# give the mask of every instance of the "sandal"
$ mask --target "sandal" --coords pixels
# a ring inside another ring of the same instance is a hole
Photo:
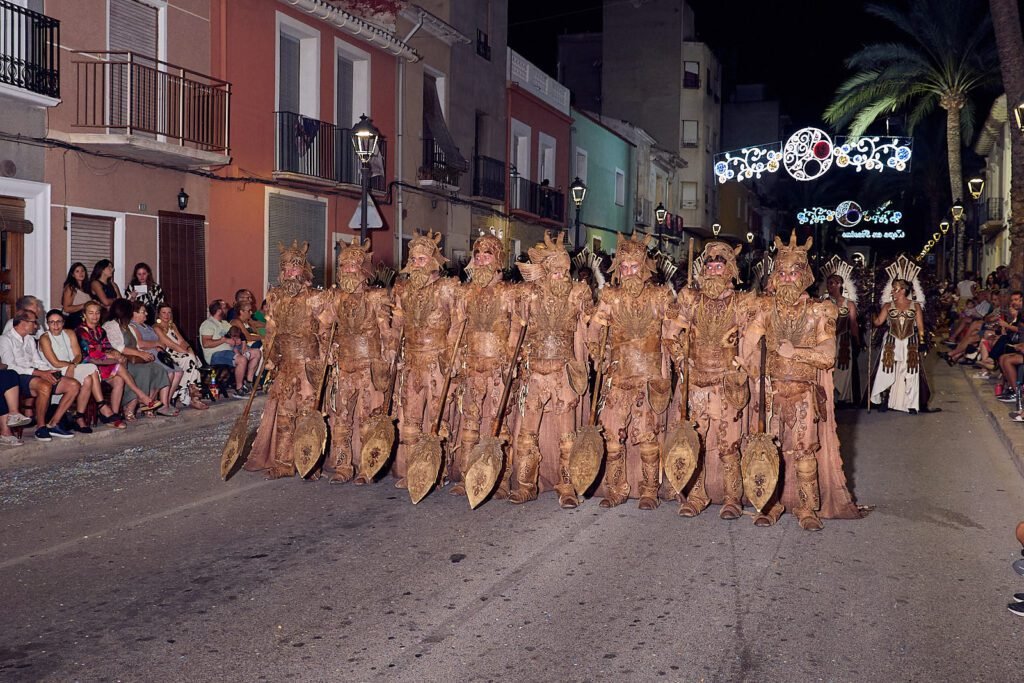
[[[140,402],[139,412],[146,414],[155,411],[164,405],[160,400],[155,399],[147,403]]]
[[[190,406],[195,409],[200,410],[206,410],[209,406],[198,398],[193,398],[191,401]]]
[[[175,417],[179,415],[179,411],[173,408],[168,406],[164,406],[155,411],[155,413],[151,413],[159,416],[168,417]]]

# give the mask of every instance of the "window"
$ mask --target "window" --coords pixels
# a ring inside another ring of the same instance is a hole
[[[556,164],[556,140],[552,137],[543,133],[539,133],[538,140],[538,182],[547,180],[552,187],[558,186],[555,180],[557,175],[555,166]]]
[[[277,111],[291,112],[315,119],[319,119],[319,32],[312,28],[281,13],[277,13],[278,42],[277,67]]]
[[[693,61],[684,61],[683,87],[687,89],[700,89],[700,69],[699,62]]]
[[[531,130],[529,126],[513,119],[511,123],[511,136],[509,158],[511,163],[519,177],[530,178],[530,144]]]
[[[267,257],[267,280],[272,283],[277,281],[280,269],[278,243],[289,245],[296,240],[300,246],[304,241],[309,243],[307,258],[313,268],[313,284],[322,286],[326,285],[325,278],[326,202],[278,192],[270,192],[268,196],[268,219],[266,253]]]
[[[72,213],[70,224],[70,263],[81,262],[91,271],[92,266],[98,261],[104,259],[114,260],[114,233],[115,221],[113,217],[86,215]]]
[[[594,253],[598,253],[602,251],[603,245],[602,238],[598,237],[592,237],[592,250]]]
[[[682,147],[689,148],[693,148],[698,146],[699,130],[699,122],[695,120],[682,120]]]
[[[697,209],[698,185],[696,182],[686,182],[684,181],[681,188],[682,190],[681,209]]]
[[[584,149],[577,147],[575,154],[575,159],[574,174],[585,184],[587,183],[588,161],[588,152]]]
[[[371,115],[370,106],[370,54],[336,38],[335,43],[336,67],[336,84],[335,121],[338,126],[344,128],[352,128],[362,114]]]
[[[491,58],[491,49],[488,40],[488,34],[478,28],[477,32],[476,45],[476,53],[480,56],[489,61]]]
[[[617,206],[625,206],[625,173],[622,169],[615,168],[615,202]]]

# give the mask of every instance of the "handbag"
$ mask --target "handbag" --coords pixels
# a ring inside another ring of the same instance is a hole
[[[166,366],[171,370],[177,370],[177,366],[172,356],[165,350],[161,349],[156,353],[156,357],[159,362]]]

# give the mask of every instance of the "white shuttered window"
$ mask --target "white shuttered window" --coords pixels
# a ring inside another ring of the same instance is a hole
[[[271,285],[276,284],[279,277],[280,268],[278,243],[282,243],[289,247],[295,240],[301,246],[304,241],[310,243],[307,257],[313,268],[313,285],[325,286],[326,219],[326,204],[319,201],[275,193],[269,196],[267,256],[268,276]]]
[[[70,229],[70,263],[81,262],[86,266],[87,272],[91,271],[96,262],[103,259],[113,260],[114,242],[114,219],[109,217],[72,214]]]

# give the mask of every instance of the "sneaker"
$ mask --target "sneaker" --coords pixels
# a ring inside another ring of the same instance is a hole
[[[46,427],[40,427],[35,431],[34,435],[36,440],[43,441],[51,441],[51,435],[50,430]]]
[[[23,427],[32,423],[32,419],[20,413],[15,412],[8,415],[7,424],[10,427]]]
[[[1010,414],[1010,419],[1015,422],[1024,422],[1024,415],[1018,412],[1014,412]]]
[[[0,446],[12,447],[16,447],[24,445],[22,440],[12,435],[5,436],[0,436]]]
[[[1012,567],[1017,574],[1024,576],[1024,559],[1014,561],[1012,564]]]
[[[984,371],[977,372],[972,374],[971,377],[975,379],[985,380],[990,378],[989,372],[982,370]]]
[[[74,437],[74,434],[70,431],[59,425],[56,425],[48,428],[49,434],[56,437],[64,439],[69,439]]]
[[[243,385],[240,389],[236,389],[235,392],[243,396],[248,396],[251,392],[251,386],[247,383],[243,383]]]
[[[1016,593],[1012,596],[1014,600],[1019,603],[1024,602],[1024,593]]]
[[[1016,401],[1016,392],[1005,392],[997,396],[996,395],[997,400],[1008,403]]]
[[[1008,610],[1012,613],[1020,616],[1024,616],[1024,602],[1014,602],[1016,603],[1011,603],[1007,606]]]
[[[227,398],[231,399],[240,400],[244,400],[245,396],[239,392],[233,389],[229,389],[226,393]]]

